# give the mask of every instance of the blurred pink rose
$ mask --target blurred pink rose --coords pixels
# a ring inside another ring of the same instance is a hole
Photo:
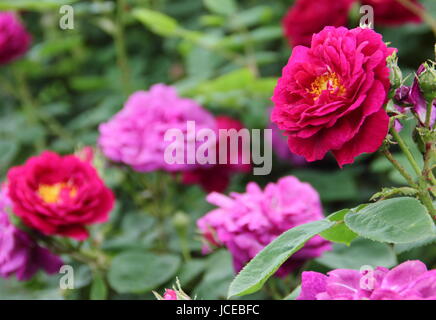
[[[255,182],[248,183],[246,193],[231,193],[229,197],[218,193],[212,193],[207,197],[207,201],[219,207],[211,211],[199,220],[197,224],[204,238],[211,246],[219,246],[224,245],[232,253],[235,270],[238,271],[268,244],[284,232],[299,225],[324,218],[318,193],[307,183],[302,183],[296,177],[289,176],[280,179],[275,183],[269,183],[263,191]],[[325,251],[330,249],[330,243],[317,236],[307,242],[305,246],[292,256],[277,272],[277,276],[284,276],[303,264],[306,260],[318,257]],[[208,244],[203,251],[208,252],[210,248]]]

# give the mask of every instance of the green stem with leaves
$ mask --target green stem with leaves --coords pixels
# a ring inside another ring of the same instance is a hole
[[[414,181],[412,177],[407,171],[394,157],[390,151],[389,151],[387,146],[383,146],[381,150],[381,151],[387,159],[397,170],[405,179],[409,184],[411,186],[415,188],[418,188],[417,184]]]
[[[417,181],[418,190],[418,194],[420,199],[431,215],[436,217],[436,211],[433,205],[433,201],[429,192],[429,187],[427,181],[420,168],[405,142],[400,135],[392,125],[390,131],[396,141],[397,141],[400,148],[405,155],[418,177],[418,183]]]

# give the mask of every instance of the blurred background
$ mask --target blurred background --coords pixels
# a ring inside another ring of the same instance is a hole
[[[282,19],[294,2],[290,0],[128,0],[109,1],[0,0],[0,11],[16,10],[33,38],[29,51],[19,60],[0,67],[0,176],[2,182],[8,169],[47,149],[67,154],[96,144],[99,124],[108,120],[121,109],[128,96],[136,90],[147,90],[153,83],[174,84],[181,96],[191,98],[216,115],[226,115],[239,120],[248,128],[268,128],[272,93],[278,78],[292,51],[282,29]],[[198,186],[184,186],[173,176],[159,172],[144,174],[135,173],[130,169],[110,163],[97,153],[96,165],[107,183],[116,193],[117,204],[109,223],[93,228],[93,238],[102,249],[114,256],[131,251],[169,252],[177,258],[161,270],[162,281],[151,287],[136,288],[137,279],[122,279],[121,290],[109,290],[107,297],[115,299],[155,299],[150,291],[171,287],[177,274],[185,291],[204,299],[224,298],[234,274],[229,253],[223,249],[206,256],[201,253],[201,241],[196,228],[196,220],[212,208],[205,200],[205,191]],[[271,176],[234,175],[226,191],[243,191],[248,181],[256,181],[262,186],[283,176],[291,174],[312,184],[320,194],[326,214],[364,202],[380,188],[402,184],[402,179],[380,155],[376,154],[362,156],[354,165],[341,171],[333,158],[309,164],[288,155],[275,154]],[[406,247],[395,250],[384,245],[364,241],[350,250],[342,247],[311,263],[311,269],[325,270],[363,264],[355,257],[364,256],[375,264],[394,265],[398,261],[417,256],[431,264],[436,263],[436,250],[433,246],[407,251]],[[434,57],[435,36],[427,23],[413,23],[396,26],[379,26],[374,27],[392,47],[398,48],[399,64],[405,75],[414,73],[421,63]],[[88,267],[80,266],[75,276],[79,290],[60,291],[58,287],[59,276],[50,277],[40,274],[31,281],[20,283],[12,279],[0,279],[0,298],[88,298],[94,277]],[[59,9],[62,4],[72,4],[74,11],[74,29],[62,30],[59,26],[60,14]],[[270,298],[276,295],[271,288],[283,295],[289,290],[289,283],[272,279],[276,285],[248,298]],[[349,15],[349,27],[357,27],[359,19],[359,6],[354,6]],[[429,15],[436,16],[436,0],[421,0]],[[150,261],[136,261],[136,266],[126,263],[122,268],[152,268]],[[157,217],[150,213],[155,206],[165,209],[166,215]],[[407,125],[401,134],[410,139],[410,131]],[[409,166],[398,153],[399,161]],[[406,81],[414,80],[412,75]]]

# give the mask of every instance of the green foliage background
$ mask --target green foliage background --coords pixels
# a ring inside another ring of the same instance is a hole
[[[291,52],[283,36],[280,21],[292,0],[124,0],[112,1],[0,0],[0,10],[20,9],[25,24],[33,36],[33,46],[24,59],[0,68],[0,176],[3,181],[9,167],[22,163],[29,157],[47,148],[62,153],[71,153],[83,146],[95,145],[98,134],[97,126],[108,119],[120,109],[129,94],[159,82],[176,85],[181,95],[195,99],[214,114],[226,114],[240,119],[249,128],[265,128],[268,124],[268,110],[273,89]],[[205,257],[201,253],[201,242],[194,222],[211,208],[205,201],[205,193],[197,187],[183,187],[170,176],[160,173],[136,174],[126,168],[107,164],[98,156],[100,171],[108,185],[117,193],[117,204],[109,223],[92,228],[94,242],[114,259],[107,279],[83,266],[70,262],[76,269],[76,290],[61,291],[58,287],[59,276],[50,277],[40,274],[30,282],[20,283],[12,279],[0,280],[0,298],[37,298],[154,299],[150,290],[161,291],[172,286],[177,275],[185,291],[202,299],[225,298],[234,274],[229,254],[223,249]],[[380,155],[363,155],[355,164],[340,171],[332,158],[303,167],[296,167],[275,159],[272,174],[268,176],[236,176],[228,190],[242,191],[248,181],[255,180],[262,186],[283,176],[291,174],[311,183],[320,193],[326,213],[356,206],[384,187],[401,185],[405,182]],[[357,238],[349,247],[337,245],[334,251],[305,267],[326,272],[330,268],[357,267],[356,262],[390,267],[403,260],[418,257],[434,268],[436,263],[436,249],[430,244],[416,248],[386,245]],[[387,28],[376,28],[392,46],[398,48],[401,69],[411,75],[424,60],[434,58],[434,36],[426,24]],[[250,298],[284,297],[298,282],[297,274],[283,282],[272,278],[268,287]],[[61,4],[73,4],[75,17],[73,30],[60,30],[59,25]],[[436,0],[421,1],[432,15],[436,17]],[[410,125],[401,132],[406,139],[412,139]],[[187,229],[180,230],[180,223],[187,225]]]

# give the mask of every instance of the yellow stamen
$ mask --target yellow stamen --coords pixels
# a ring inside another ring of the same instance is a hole
[[[44,184],[40,185],[38,189],[38,194],[46,203],[51,204],[57,203],[61,200],[60,198],[61,192],[65,189],[69,190],[69,194],[70,198],[74,198],[77,194],[77,190],[71,183],[67,183],[61,182],[63,183],[57,183],[52,185],[48,185]]]
[[[312,83],[310,89],[307,89],[308,92],[313,95],[315,100],[319,98],[323,91],[327,90],[331,93],[334,93],[340,96],[346,92],[345,87],[341,83],[339,78],[336,73],[329,72],[323,75],[317,77]]]

